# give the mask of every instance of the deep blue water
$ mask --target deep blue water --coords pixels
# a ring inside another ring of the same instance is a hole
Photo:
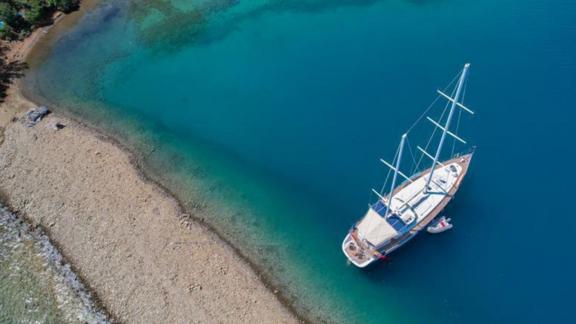
[[[571,129],[574,120],[576,68],[576,2],[565,0],[407,1],[347,0],[226,2],[206,0],[192,3],[185,1],[106,1],[82,20],[78,27],[60,37],[42,64],[34,68],[28,79],[34,94],[119,137],[140,154],[151,173],[172,188],[185,203],[206,215],[206,220],[241,249],[270,276],[305,314],[331,320],[373,323],[390,322],[570,322],[571,292],[576,288],[574,250],[575,223],[570,206],[575,178],[570,168],[575,151]],[[392,159],[399,138],[435,97],[435,90],[450,82],[465,62],[472,62],[465,102],[478,113],[464,120],[461,134],[478,147],[471,169],[457,197],[445,212],[452,218],[456,229],[442,235],[420,235],[385,262],[362,271],[347,265],[339,245],[349,226],[365,213],[371,187],[378,187],[387,175],[378,158]]]

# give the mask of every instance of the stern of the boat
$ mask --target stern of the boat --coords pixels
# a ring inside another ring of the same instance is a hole
[[[346,236],[343,241],[342,246],[342,250],[343,252],[351,263],[360,268],[364,268],[378,259],[374,250],[370,247],[364,243],[360,242],[357,239],[354,234],[354,230],[351,230]]]

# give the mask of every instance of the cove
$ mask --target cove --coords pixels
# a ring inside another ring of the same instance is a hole
[[[569,238],[574,232],[574,222],[566,203],[570,198],[572,173],[553,174],[550,157],[575,155],[570,133],[576,70],[575,5],[567,1],[485,1],[481,3],[460,0],[426,1],[329,0],[307,1],[110,1],[104,1],[72,30],[61,35],[27,77],[28,93],[112,135],[135,152],[151,175],[176,193],[185,206],[199,215],[255,263],[297,309],[312,320],[367,323],[400,322],[528,322],[568,320],[569,301],[563,297],[576,287],[572,274],[576,270]],[[468,60],[472,65],[466,103],[479,114],[466,124],[464,136],[479,147],[469,175],[446,213],[454,220],[455,230],[439,236],[420,235],[387,261],[363,271],[347,265],[339,245],[349,227],[365,212],[371,187],[379,187],[387,174],[378,161],[379,157],[391,158],[400,135],[435,97],[434,90],[447,84]],[[561,158],[557,162],[561,170],[569,165]]]

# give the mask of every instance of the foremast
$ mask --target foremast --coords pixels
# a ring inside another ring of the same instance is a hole
[[[405,142],[407,135],[406,133],[402,135],[401,140],[399,147],[398,158],[397,156],[396,164],[394,168],[394,172],[390,189],[388,197],[388,201],[386,205],[386,211],[383,217],[387,217],[390,211],[394,191],[396,183],[403,152]]]

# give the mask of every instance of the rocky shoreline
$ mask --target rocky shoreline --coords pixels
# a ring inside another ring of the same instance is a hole
[[[42,260],[45,271],[52,281],[55,281],[57,289],[55,289],[60,304],[58,305],[60,309],[66,309],[69,317],[78,316],[74,319],[83,322],[102,324],[111,323],[110,319],[101,306],[99,306],[91,292],[85,286],[80,279],[74,272],[71,266],[65,259],[55,246],[51,243],[49,237],[41,227],[31,225],[21,217],[14,214],[0,206],[0,228],[5,229],[0,237],[0,242],[7,244],[13,249],[19,244],[24,244],[24,242],[32,242],[34,250],[39,250],[37,254]]]

